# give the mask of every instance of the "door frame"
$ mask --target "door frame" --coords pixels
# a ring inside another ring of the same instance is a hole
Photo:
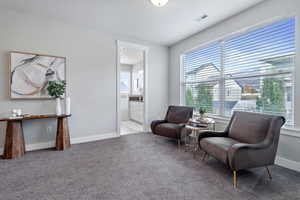
[[[130,42],[125,41],[117,40],[117,62],[117,68],[116,72],[117,80],[117,91],[116,120],[116,131],[117,137],[121,136],[120,132],[121,124],[121,112],[120,105],[121,101],[120,90],[120,74],[121,70],[120,57],[121,48],[130,48],[137,49],[143,51],[144,59],[144,96],[143,94],[144,101],[144,105],[143,112],[144,110],[143,121],[143,128],[144,132],[150,130],[147,128],[148,120],[148,61],[149,47],[142,45]]]

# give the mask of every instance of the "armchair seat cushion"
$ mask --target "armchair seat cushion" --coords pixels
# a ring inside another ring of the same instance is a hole
[[[241,143],[231,138],[225,137],[208,137],[200,140],[200,148],[217,159],[227,164],[228,164],[228,151],[234,144]]]
[[[162,123],[158,125],[155,128],[155,132],[159,133],[159,135],[172,138],[179,139],[180,139],[180,133],[179,135],[180,131],[181,133],[182,125],[171,123]]]

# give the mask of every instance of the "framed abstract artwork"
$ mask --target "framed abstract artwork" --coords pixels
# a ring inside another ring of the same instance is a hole
[[[10,99],[51,99],[47,91],[48,82],[57,80],[62,81],[66,81],[66,58],[64,57],[46,55],[14,51],[10,53]]]

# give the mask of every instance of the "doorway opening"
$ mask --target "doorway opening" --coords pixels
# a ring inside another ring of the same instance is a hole
[[[118,41],[118,49],[117,82],[118,87],[117,94],[118,98],[117,105],[117,113],[118,118],[117,123],[117,129],[118,135],[124,135],[136,133],[140,133],[146,130],[146,118],[147,114],[146,103],[147,105],[146,97],[147,93],[146,92],[146,74],[147,48],[139,45],[125,42]]]

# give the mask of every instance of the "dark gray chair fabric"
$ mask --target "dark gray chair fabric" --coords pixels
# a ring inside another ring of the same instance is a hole
[[[169,106],[167,113],[164,120],[156,120],[151,123],[151,129],[153,133],[153,134],[167,137],[179,140],[181,139],[181,134],[182,130],[185,126],[185,125],[188,121],[193,115],[193,109],[192,107],[182,106]]]
[[[227,127],[224,132],[215,132],[209,131],[201,133],[198,140],[200,148],[208,154],[223,162],[234,171],[251,168],[273,165],[275,161],[281,128],[284,125],[285,121],[284,117],[263,114],[243,112],[234,112],[234,113]]]

